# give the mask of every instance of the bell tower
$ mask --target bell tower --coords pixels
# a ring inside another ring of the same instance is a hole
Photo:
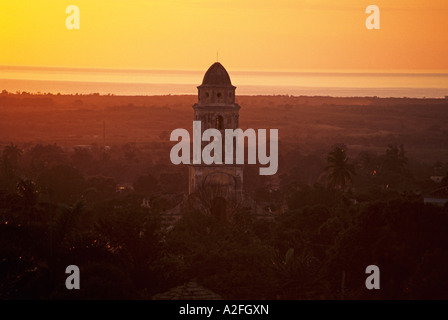
[[[232,85],[229,75],[223,66],[219,62],[215,62],[207,71],[204,76],[202,84],[198,88],[198,102],[193,105],[194,115],[194,121],[201,121],[201,136],[205,129],[213,128],[220,131],[223,138],[225,135],[225,129],[237,129],[239,122],[239,112],[240,106],[235,103],[235,91],[236,87]],[[235,160],[233,164],[193,164],[189,166],[189,193],[191,194],[200,190],[213,193],[213,199],[220,203],[232,201],[238,202],[242,201],[243,172],[243,166],[235,164]],[[202,149],[208,142],[203,142]]]

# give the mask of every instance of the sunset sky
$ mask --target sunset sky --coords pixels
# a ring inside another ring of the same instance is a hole
[[[0,5],[0,66],[39,66],[138,69],[160,69],[203,70],[216,60],[216,52],[219,51],[219,61],[235,70],[299,71],[303,70],[324,71],[353,70],[358,71],[420,71],[443,72],[448,70],[448,1],[444,0],[200,0],[137,0],[133,1],[113,0],[60,0],[56,1],[40,0],[1,0]],[[381,30],[367,30],[365,23],[367,16],[364,9],[371,4],[379,6],[381,13]],[[67,5],[77,5],[80,10],[80,30],[68,30],[64,23],[68,16],[65,12]]]

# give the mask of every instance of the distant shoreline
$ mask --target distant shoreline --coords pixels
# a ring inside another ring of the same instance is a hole
[[[448,73],[444,72],[390,72],[319,72],[305,71],[301,72],[251,71],[240,71],[236,70],[231,72],[231,83],[236,86],[238,95],[272,95],[358,97],[376,97],[443,98],[448,95]],[[203,76],[203,71],[173,70],[132,70],[110,69],[74,68],[0,66],[0,90],[4,89],[10,92],[23,91],[34,93],[40,92],[58,94],[86,94],[95,93],[133,96],[148,95],[158,95],[197,94],[197,86],[201,84]]]

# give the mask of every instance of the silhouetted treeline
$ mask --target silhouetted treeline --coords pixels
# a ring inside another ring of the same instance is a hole
[[[281,155],[279,180],[258,176],[256,167],[246,166],[245,171],[246,192],[259,203],[281,213],[265,216],[275,218],[263,219],[255,217],[250,207],[240,207],[225,219],[205,213],[193,206],[185,206],[182,218],[174,224],[168,224],[164,214],[182,200],[188,186],[188,171],[183,167],[170,166],[162,159],[140,165],[144,156],[135,144],[106,148],[95,146],[65,149],[56,144],[18,145],[11,144],[3,147],[0,168],[0,299],[149,299],[156,294],[193,279],[227,299],[448,299],[448,207],[424,204],[423,197],[427,191],[444,189],[448,184],[447,177],[436,183],[429,179],[435,168],[446,176],[446,164],[440,163],[426,167],[407,157],[404,145],[386,145],[382,154],[362,152],[351,158],[345,145],[340,144],[329,150],[304,155],[298,149],[290,148]],[[79,266],[81,274],[81,290],[65,289],[65,267],[73,264]],[[365,269],[368,265],[377,265],[381,271],[381,290],[367,290]]]

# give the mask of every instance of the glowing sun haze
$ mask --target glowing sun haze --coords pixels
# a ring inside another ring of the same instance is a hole
[[[448,70],[448,18],[448,1],[444,0],[274,0],[155,0],[137,1],[109,0],[74,0],[66,1],[28,0],[1,0],[0,5],[0,65],[15,66],[37,66],[142,69],[206,70],[216,59],[216,52],[219,51],[219,60],[234,70],[256,70],[299,71],[303,70],[330,71],[348,70],[357,71],[421,71],[440,72]],[[381,10],[381,30],[367,30],[365,26],[366,15],[365,10],[369,4],[376,4]],[[77,5],[80,10],[80,30],[68,30],[65,26],[66,15],[65,10],[68,5]]]

